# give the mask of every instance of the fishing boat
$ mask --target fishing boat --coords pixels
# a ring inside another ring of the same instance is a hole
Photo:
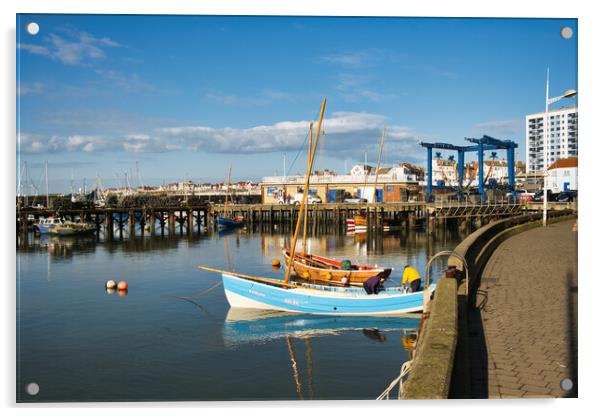
[[[343,268],[343,262],[334,259],[307,253],[305,254],[299,253],[295,255],[292,267],[297,276],[310,281],[329,284],[342,285],[362,286],[365,281],[372,277],[377,276],[388,278],[393,268],[382,268],[369,266],[365,265],[351,264],[348,271]],[[283,255],[287,265],[290,260],[290,251],[284,248]]]
[[[225,294],[231,307],[282,311],[286,312],[306,314],[341,316],[402,316],[406,314],[421,311],[423,307],[424,292],[405,293],[400,287],[387,288],[375,295],[367,295],[363,288],[353,287],[342,287],[304,283],[300,282],[286,283],[279,279],[259,278],[253,278],[233,272],[222,271],[222,276]],[[430,297],[436,286],[431,285],[428,292]],[[211,269],[200,266],[206,270]]]
[[[38,223],[34,224],[34,232],[38,231],[37,232],[41,234],[48,234],[50,230],[59,225],[62,225],[64,222],[59,218],[49,217],[47,218],[41,218]]]
[[[221,217],[221,216],[217,218],[218,226],[222,228],[228,228],[239,227],[243,225],[244,225],[244,217],[239,216],[235,217]]]
[[[367,215],[365,210],[363,210],[356,214],[355,214],[353,219],[348,220],[346,222],[348,231],[353,231],[357,233],[367,232]],[[382,227],[383,231],[388,231],[401,228],[402,227],[402,223],[400,219],[384,218],[380,221],[382,221]]]
[[[96,232],[96,228],[93,224],[81,223],[66,222],[50,229],[48,233],[53,235],[62,236],[69,236],[88,235],[92,234]]]
[[[239,227],[244,225],[244,217],[231,215],[229,216],[217,216],[217,222],[218,228],[230,228]],[[230,187],[231,173],[232,167],[230,163],[228,174],[228,176],[224,206],[228,206],[228,200]]]

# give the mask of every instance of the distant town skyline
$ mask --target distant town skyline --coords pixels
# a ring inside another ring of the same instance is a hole
[[[423,165],[427,154],[418,141],[443,141],[464,145],[464,138],[485,134],[518,142],[517,160],[525,161],[525,115],[545,110],[545,68],[550,67],[552,97],[577,86],[577,19],[493,19],[175,16],[57,15],[17,15],[17,81],[18,171],[27,160],[29,177],[35,184],[43,172],[44,160],[48,160],[51,192],[68,192],[72,175],[81,188],[83,177],[91,185],[99,174],[105,187],[117,186],[127,172],[134,175],[137,161],[143,184],[155,185],[185,179],[203,182],[224,181],[231,162],[233,180],[259,180],[263,177],[283,173],[285,153],[288,175],[303,172],[308,122],[316,118],[322,98],[328,98],[318,169],[328,168],[340,173],[363,160],[367,150],[369,162],[375,163],[381,128],[387,126],[383,165],[405,162]],[[35,20],[41,30],[35,35],[27,34],[26,25]],[[561,27],[573,28],[572,39],[560,37]],[[561,104],[577,106],[575,98]]]

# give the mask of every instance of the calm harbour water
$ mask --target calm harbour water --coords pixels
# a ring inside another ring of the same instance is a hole
[[[105,241],[104,236],[84,238],[32,237],[17,246],[17,400],[21,402],[70,401],[269,400],[312,399],[375,399],[399,373],[401,364],[409,358],[401,340],[416,332],[417,319],[390,319],[344,318],[270,314],[266,316],[231,311],[224,295],[220,274],[197,270],[196,265],[206,265],[260,276],[283,277],[283,271],[271,268],[272,259],[281,259],[280,249],[291,240],[290,234],[238,231],[225,234],[210,233],[176,236],[113,237],[112,241]],[[365,235],[325,235],[309,239],[310,251],[334,257],[394,268],[389,284],[399,284],[403,265],[410,262],[423,274],[428,254],[455,247],[462,237],[455,232],[440,230],[435,238],[422,231],[384,233],[374,241],[367,240]],[[130,284],[127,296],[106,293],[104,286],[107,279],[125,280]],[[26,386],[33,381],[40,386],[39,394],[27,395]]]

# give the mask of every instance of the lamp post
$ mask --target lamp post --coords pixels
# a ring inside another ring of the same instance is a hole
[[[551,98],[549,98],[549,68],[547,68],[546,91],[546,100],[543,135],[543,149],[544,155],[543,159],[544,167],[544,172],[543,207],[543,227],[547,226],[547,210],[548,204],[547,187],[548,165],[548,145],[547,147],[548,139],[548,122],[549,124],[548,115],[549,105],[557,102],[564,98],[574,97],[577,93],[577,91],[573,89],[565,91],[563,95]]]

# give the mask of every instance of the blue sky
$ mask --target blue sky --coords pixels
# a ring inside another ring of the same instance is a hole
[[[487,135],[518,141],[518,159],[525,160],[524,115],[544,110],[546,66],[551,68],[551,97],[577,86],[577,23],[575,19],[479,19],[178,16],[49,15],[17,15],[18,126],[20,137],[20,160],[28,163],[30,177],[36,184],[41,177],[43,161],[48,160],[51,191],[68,191],[71,174],[79,185],[85,176],[90,184],[99,174],[105,187],[117,185],[124,173],[135,174],[136,160],[144,184],[156,184],[188,178],[197,181],[219,181],[225,178],[229,162],[233,165],[233,179],[258,179],[283,172],[283,157],[286,153],[288,174],[303,172],[303,154],[294,161],[306,138],[309,121],[317,117],[322,98],[327,97],[325,136],[316,167],[341,171],[364,158],[366,150],[370,161],[375,161],[381,128],[387,126],[383,163],[424,163],[426,151],[418,145],[419,140],[464,143],[464,137]],[[24,29],[31,20],[39,24],[40,32],[33,37]],[[560,36],[561,27],[572,26],[575,36],[567,41]],[[577,105],[573,99],[564,101],[562,105]]]

